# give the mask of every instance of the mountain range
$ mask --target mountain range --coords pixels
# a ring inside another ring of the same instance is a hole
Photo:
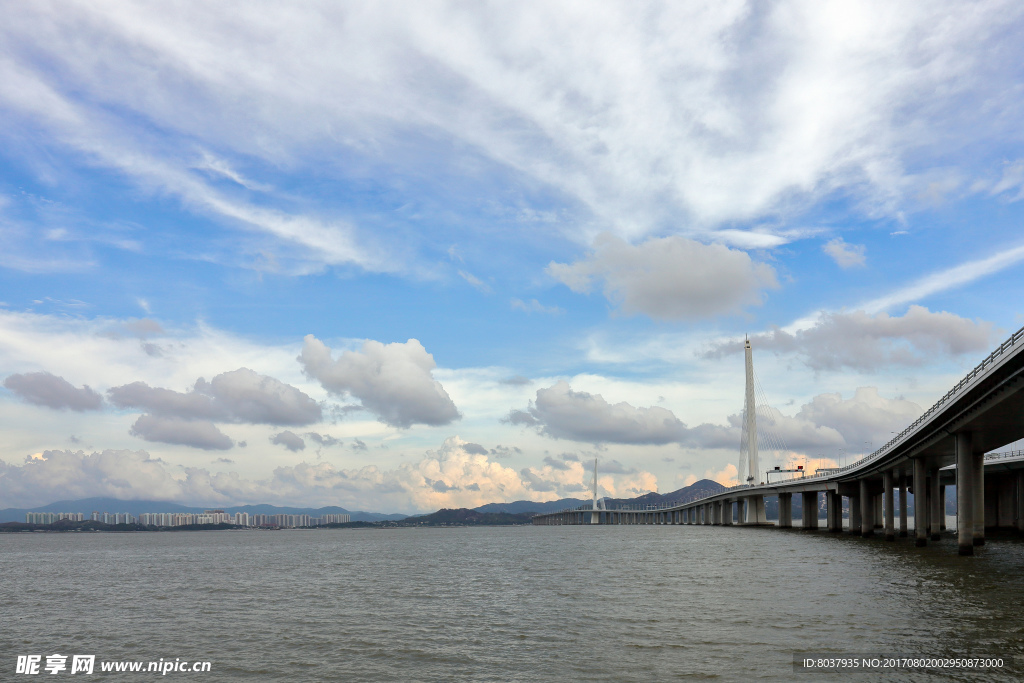
[[[10,508],[0,510],[0,522],[24,522],[26,512],[83,512],[87,519],[92,511],[138,515],[149,512],[163,512],[200,513],[213,507],[192,507],[170,502],[143,500],[126,500],[99,497],[74,500],[65,500],[30,509]],[[350,514],[352,522],[396,521],[406,519],[409,515],[354,511],[335,506],[316,508],[282,507],[266,504],[220,507],[229,514],[244,512],[251,514],[305,514],[316,517],[326,514]],[[629,505],[648,505],[686,502],[725,489],[722,485],[707,479],[702,479],[689,486],[664,494],[653,492],[629,499],[606,498],[605,503],[610,507]],[[589,503],[590,499],[566,498],[542,503],[523,500],[506,503],[489,503],[473,509],[480,513],[505,513],[511,515],[552,512]]]

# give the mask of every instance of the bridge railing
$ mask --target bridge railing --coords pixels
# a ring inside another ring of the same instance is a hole
[[[1010,451],[990,453],[985,454],[984,459],[986,461],[991,461],[1003,459],[1016,458],[1024,457],[1024,450],[1014,450]]]

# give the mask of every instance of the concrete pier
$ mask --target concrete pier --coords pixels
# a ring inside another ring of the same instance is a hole
[[[975,546],[985,545],[985,486],[984,463],[984,452],[972,453],[973,477],[972,481],[974,492],[973,508],[974,512],[974,538],[973,542]]]
[[[861,536],[867,538],[873,536],[874,532],[874,521],[875,509],[873,497],[870,492],[868,479],[861,479],[860,486],[859,500],[861,511]]]
[[[817,504],[818,492],[802,492],[802,526],[805,530],[818,529],[818,502]]]
[[[928,516],[927,501],[927,490],[925,464],[922,458],[914,458],[913,463],[913,483],[915,526],[915,545],[919,547],[926,546],[928,538],[926,521]]]
[[[778,526],[781,528],[792,528],[792,493],[780,493],[778,497],[779,513],[779,521]]]
[[[941,539],[941,532],[942,520],[945,514],[944,507],[944,501],[941,495],[941,487],[939,481],[939,467],[932,467],[929,474],[930,530],[930,540],[937,541]]]
[[[861,516],[860,495],[850,495],[848,498],[849,520],[849,529],[851,533],[860,534],[862,525]]]
[[[908,522],[907,499],[907,494],[906,475],[901,472],[899,480],[899,514],[900,520],[899,537],[908,537]]]
[[[940,483],[939,493],[940,507],[942,511],[940,518],[940,531],[944,531],[947,529],[946,522],[946,486]]]
[[[1016,527],[1019,532],[1024,532],[1024,471],[1018,471],[1016,474]]]
[[[886,541],[895,541],[895,531],[894,524],[895,520],[894,509],[894,501],[893,478],[892,472],[888,470],[883,473],[883,494],[884,500],[883,504],[884,510],[884,535]]]
[[[747,516],[744,523],[755,525],[763,525],[767,524],[767,520],[765,512],[764,495],[748,496],[746,508]]]
[[[957,515],[958,537],[958,554],[963,555],[974,555],[974,512],[975,508],[973,499],[974,489],[973,442],[972,433],[967,431],[955,434],[955,449],[957,480]]]
[[[826,492],[827,527],[830,532],[842,532],[842,497],[838,491],[834,491],[830,490]]]

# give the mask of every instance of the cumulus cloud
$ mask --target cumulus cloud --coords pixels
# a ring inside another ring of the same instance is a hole
[[[229,415],[225,407],[219,404],[209,395],[196,391],[182,392],[156,387],[150,387],[146,382],[134,382],[130,384],[110,388],[107,392],[112,404],[120,409],[140,409],[164,416],[191,419],[214,419],[225,422]]]
[[[661,407],[638,408],[626,403],[609,404],[601,395],[575,391],[564,381],[537,392],[537,399],[524,410],[513,410],[503,421],[532,428],[548,437],[594,443],[647,444],[658,445],[676,443],[687,448],[737,451],[740,445],[743,419],[740,413],[729,415],[725,424],[704,423],[689,428],[669,410]],[[892,432],[901,429],[923,412],[919,405],[904,399],[881,397],[876,387],[860,387],[850,399],[831,393],[817,395],[794,415],[788,415],[771,406],[757,406],[758,438],[762,451],[783,458],[794,457],[800,453],[844,448],[851,452],[867,450],[866,444],[882,445]],[[566,470],[571,463],[582,462],[576,453],[544,457],[544,465],[553,470]],[[614,460],[602,460],[598,470],[609,473],[630,474],[635,470]]]
[[[987,350],[993,333],[991,323],[971,320],[946,312],[932,312],[923,306],[912,305],[904,316],[891,316],[884,312],[873,315],[860,311],[821,314],[811,327],[791,332],[778,328],[750,337],[753,348],[797,355],[811,368],[817,370],[838,370],[845,367],[869,371],[892,365],[921,365],[940,356],[954,356]],[[704,353],[704,357],[715,358],[743,352],[743,340],[735,340],[714,345]]]
[[[305,449],[305,441],[293,432],[289,430],[285,430],[270,437],[270,442],[277,445],[281,445],[293,452],[297,452]]]
[[[108,393],[113,404],[123,409],[138,408],[161,416],[213,420],[226,422],[296,426],[316,423],[323,417],[320,405],[301,390],[271,377],[259,374],[247,367],[215,376],[211,382],[199,377],[191,391],[182,392],[150,386],[142,381],[111,388]]]
[[[54,409],[65,409],[77,411],[99,410],[102,406],[102,397],[88,386],[77,388],[63,378],[47,372],[30,373],[9,375],[4,381],[4,386],[22,399],[30,403]]]
[[[601,395],[574,391],[566,381],[560,381],[551,387],[537,390],[535,401],[524,411],[512,410],[505,421],[511,424],[537,427],[540,432],[551,437],[596,443],[649,444],[664,444],[679,440],[684,435],[686,427],[670,410],[659,407],[638,408],[624,402],[609,404]]]
[[[234,421],[258,424],[287,425],[299,426],[318,422],[322,417],[321,406],[305,393],[295,387],[268,376],[259,374],[247,368],[241,368],[237,370],[216,375],[208,385],[201,379],[197,381],[195,391],[208,393],[228,411]]]
[[[857,266],[861,266],[865,265],[866,256],[865,258],[866,247],[862,245],[847,244],[842,238],[835,238],[826,243],[823,247],[823,251],[832,258],[840,267],[845,269]]]
[[[178,417],[169,417],[145,414],[139,417],[131,427],[130,434],[148,441],[189,446],[207,450],[229,450],[233,444],[232,440],[218,429],[216,425],[206,420],[183,419]]]
[[[234,472],[212,473],[202,468],[176,467],[151,457],[143,451],[106,451],[88,454],[78,451],[48,451],[17,466],[0,461],[0,499],[13,506],[30,507],[59,500],[103,496],[125,499],[154,499],[193,505],[220,505],[266,503],[303,506],[338,505],[350,508],[389,511],[433,511],[443,507],[471,507],[508,499],[546,501],[589,491],[590,473],[579,462],[559,471],[545,465],[517,470],[492,461],[485,455],[466,452],[463,439],[454,436],[445,440],[438,449],[426,451],[418,460],[385,470],[374,465],[344,470],[325,462],[278,467],[268,479],[247,479]],[[656,480],[649,472],[602,476],[599,483],[602,495],[611,495],[641,487],[654,491]]]
[[[821,426],[828,426],[841,434],[846,445],[857,450],[868,450],[879,447],[889,440],[894,432],[899,432],[924,412],[920,405],[900,397],[890,399],[880,396],[877,387],[859,387],[852,398],[844,399],[840,393],[826,393],[815,396],[810,403],[803,405],[796,417]]]
[[[461,417],[455,405],[441,384],[431,374],[436,366],[434,359],[417,340],[411,339],[404,343],[383,344],[372,340],[365,341],[360,351],[344,350],[336,360],[331,357],[331,349],[309,334],[298,359],[306,373],[330,392],[339,395],[349,395],[361,401],[363,407],[377,416],[379,420],[391,426],[405,428],[418,424],[437,426],[448,424]]]
[[[696,319],[737,312],[749,305],[760,303],[763,289],[778,287],[774,270],[766,264],[756,262],[745,252],[717,244],[705,244],[679,236],[648,240],[635,246],[609,234],[603,234],[595,240],[593,250],[585,259],[570,264],[550,263],[547,273],[577,293],[589,293],[596,282],[602,282],[604,296],[627,314],[643,314],[657,319],[670,320]]]
[[[610,460],[603,460],[599,462],[598,468],[600,474],[632,474],[638,471],[636,468],[624,465],[617,460],[612,459]]]
[[[315,432],[307,432],[305,435],[313,441],[323,447],[329,447],[342,444],[342,441],[327,434],[322,435]]]
[[[896,432],[902,430],[923,412],[920,406],[901,397],[887,398],[880,395],[877,387],[859,387],[851,398],[844,398],[840,393],[825,393],[815,396],[794,415],[786,415],[771,406],[757,406],[757,422],[760,448],[765,452],[773,451],[774,447],[784,447],[776,456],[783,458],[798,458],[800,454],[825,449],[833,453],[839,448],[844,448],[850,453],[865,452],[882,445]],[[699,448],[737,448],[740,441],[742,414],[729,415],[727,426],[703,425],[689,430],[682,444]]]
[[[524,452],[518,447],[508,447],[499,444],[494,448],[490,450],[490,455],[497,458],[505,458],[510,457],[513,455],[520,455]]]

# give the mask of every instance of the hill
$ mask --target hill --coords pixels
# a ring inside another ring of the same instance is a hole
[[[652,505],[670,503],[685,503],[726,489],[723,485],[708,479],[702,479],[689,486],[664,494],[652,492],[633,498],[609,498],[605,500],[607,507],[623,507],[631,505]],[[589,503],[592,499],[582,499],[567,498],[542,503],[522,500],[509,503],[492,503],[477,507],[476,511],[488,513],[506,512],[512,514],[538,514],[554,512],[568,508],[577,507]]]
[[[409,517],[393,524],[399,526],[505,526],[531,524],[532,514],[512,514],[504,512],[483,512],[463,508],[458,509],[442,509],[434,513],[427,515]]]

